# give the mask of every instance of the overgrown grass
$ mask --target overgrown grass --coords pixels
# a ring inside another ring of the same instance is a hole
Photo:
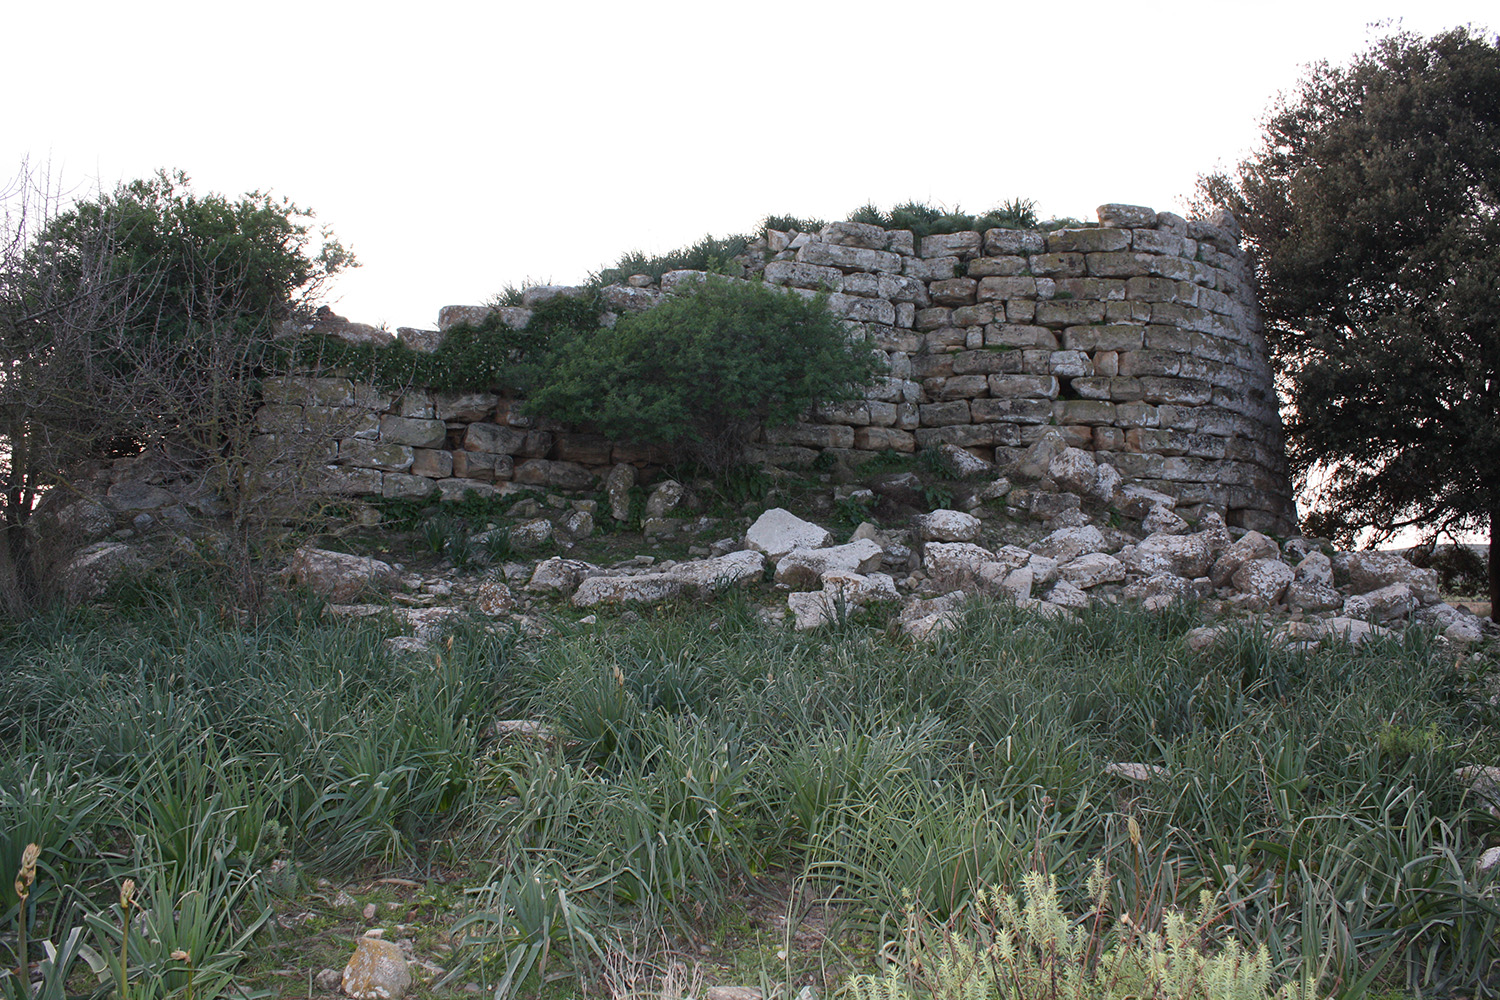
[[[158,921],[192,889],[198,989],[233,982],[236,958],[261,920],[272,871],[332,874],[484,859],[496,875],[478,882],[452,971],[517,988],[543,973],[595,967],[615,936],[651,926],[700,934],[731,910],[739,886],[784,871],[808,897],[828,901],[848,928],[887,936],[909,906],[939,921],[969,912],[984,885],[1018,886],[1029,871],[1055,876],[1063,908],[1084,910],[1093,858],[1110,870],[1110,922],[1127,913],[1145,928],[1210,894],[1216,939],[1265,944],[1276,979],[1320,975],[1325,990],[1359,994],[1372,970],[1389,986],[1492,995],[1500,918],[1491,877],[1474,868],[1497,823],[1453,778],[1456,765],[1492,761],[1496,747],[1489,708],[1458,683],[1450,656],[1419,630],[1356,648],[1292,651],[1251,625],[1208,654],[1191,653],[1182,638],[1197,616],[1184,607],[1160,616],[1101,606],[1070,620],[1046,621],[1004,606],[976,606],[933,646],[915,646],[857,622],[806,636],[766,626],[745,597],[525,642],[473,628],[427,659],[387,655],[388,625],[330,621],[314,601],[288,600],[252,627],[220,612],[209,594],[166,584],[117,595],[113,604],[9,623],[0,635],[0,741],[0,856],[5,928],[24,918],[32,941],[62,941],[72,926],[93,926],[101,954],[120,946],[110,892],[129,876]],[[159,996],[182,990],[185,972],[140,941],[135,976]],[[490,722],[523,715],[548,723],[556,742],[494,741]],[[7,885],[27,842],[42,844],[37,886],[24,909]],[[1135,784],[1104,771],[1115,760],[1159,765],[1165,777]]]

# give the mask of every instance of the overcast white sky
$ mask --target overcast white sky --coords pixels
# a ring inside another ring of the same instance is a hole
[[[1041,214],[1089,217],[1100,202],[1121,201],[1181,211],[1199,173],[1237,161],[1254,143],[1261,113],[1314,60],[1344,61],[1381,34],[1370,22],[1395,19],[1422,35],[1462,24],[1500,27],[1494,1],[1231,3],[848,2],[470,3],[211,2],[0,0],[9,99],[0,133],[0,174],[11,175],[27,156],[85,192],[167,168],[187,171],[199,192],[269,189],[315,210],[364,264],[339,280],[331,295],[336,310],[362,322],[431,327],[441,305],[477,302],[524,278],[575,283],[630,249],[664,252],[705,235],[747,231],[769,212],[838,218],[870,200],[885,207],[912,198],[980,211],[1012,197],[1034,198]]]

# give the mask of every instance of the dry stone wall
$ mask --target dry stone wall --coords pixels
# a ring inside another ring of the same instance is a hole
[[[1182,508],[1217,509],[1233,525],[1284,533],[1295,525],[1281,426],[1251,272],[1232,216],[1193,221],[1139,206],[1104,205],[1097,226],[1038,231],[1000,229],[923,237],[856,223],[832,223],[816,234],[770,231],[738,261],[746,276],[803,295],[827,294],[829,308],[886,354],[887,373],[862,401],[822,407],[805,421],[759,433],[752,456],[780,464],[807,464],[825,452],[852,459],[880,451],[913,452],[950,443],[1003,467],[1055,427],[1072,446],[1100,453],[1129,481],[1170,494]],[[517,400],[486,393],[446,396],[418,391],[396,399],[346,380],[327,379],[280,387],[262,415],[268,435],[342,412],[353,432],[340,435],[331,457],[335,486],[348,492],[408,497],[502,490],[505,483],[587,489],[611,465],[659,462],[660,453],[537,421],[521,413]],[[655,281],[642,274],[602,290],[615,313],[647,309],[702,272],[675,271]],[[441,310],[438,330],[398,330],[409,346],[432,351],[452,325],[485,318],[487,307],[451,306]],[[544,285],[526,290],[520,307],[502,308],[507,323],[524,325],[532,305],[575,289]]]

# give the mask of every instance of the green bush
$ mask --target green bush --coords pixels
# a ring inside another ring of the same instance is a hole
[[[809,300],[756,284],[712,278],[689,286],[652,310],[622,317],[612,330],[601,330],[564,344],[548,380],[534,393],[529,406],[535,413],[573,424],[594,424],[609,437],[676,446],[691,458],[718,469],[735,463],[741,455],[745,434],[757,424],[785,424],[799,418],[815,403],[853,398],[878,372],[874,351],[848,336],[843,323],[828,312],[822,299]]]

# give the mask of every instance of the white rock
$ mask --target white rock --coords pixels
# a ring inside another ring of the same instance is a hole
[[[60,590],[68,603],[79,603],[100,596],[114,580],[123,575],[143,568],[143,563],[131,547],[118,542],[102,541],[85,547],[73,555],[59,573]],[[365,587],[361,584],[344,588],[336,587],[325,595],[333,600],[345,600]]]
[[[1196,587],[1192,581],[1168,573],[1160,573],[1131,584],[1124,590],[1124,597],[1128,600],[1137,600],[1149,605],[1151,610],[1160,610],[1170,605],[1173,601],[1185,599],[1196,599],[1199,595]]]
[[[1202,532],[1184,535],[1152,534],[1133,547],[1127,547],[1118,554],[1129,571],[1145,576],[1167,573],[1190,579],[1205,575],[1213,561],[1213,553],[1209,538]]]
[[[956,477],[961,478],[989,473],[993,473],[995,466],[990,462],[976,456],[950,443],[945,443],[939,446],[938,451],[944,466]]]
[[[1287,588],[1284,600],[1289,609],[1316,612],[1342,609],[1345,597],[1330,585],[1294,579]]]
[[[1412,585],[1406,582],[1396,582],[1368,592],[1351,596],[1344,601],[1343,610],[1345,616],[1363,620],[1373,617],[1380,622],[1405,617],[1421,605]]]
[[[884,552],[876,541],[862,538],[844,545],[821,548],[795,548],[782,557],[776,564],[775,581],[797,590],[807,590],[819,586],[823,575],[830,572],[841,572],[861,574],[873,572],[880,567]]]
[[[1098,463],[1096,480],[1090,492],[1091,496],[1099,502],[1107,505],[1114,501],[1120,488],[1123,478],[1114,466],[1101,461]]]
[[[938,509],[915,519],[918,536],[922,541],[955,542],[972,542],[979,536],[982,523],[978,518],[966,513],[949,509]]]
[[[1124,565],[1116,557],[1100,552],[1094,552],[1085,554],[1059,566],[1059,570],[1062,580],[1082,590],[1086,590],[1104,583],[1124,581],[1126,573]]]
[[[1476,617],[1467,617],[1451,622],[1443,631],[1443,635],[1451,641],[1459,644],[1466,645],[1481,642],[1484,637],[1484,631],[1480,620]]]
[[[1332,588],[1334,584],[1334,575],[1330,559],[1320,551],[1313,551],[1306,554],[1295,567],[1296,580],[1301,583]]]
[[[686,494],[685,488],[676,480],[666,480],[655,487],[646,501],[644,511],[644,518],[659,518],[676,509],[682,502]]]
[[[497,617],[514,609],[515,599],[509,587],[502,580],[484,580],[476,589],[474,595],[476,609],[482,614],[491,617]]]
[[[554,529],[552,523],[545,518],[538,517],[518,523],[510,530],[510,544],[517,549],[524,550],[538,547],[552,538]]]
[[[1065,580],[1059,580],[1045,596],[1046,602],[1066,608],[1077,610],[1086,609],[1090,603],[1088,595],[1082,590]]]
[[[814,629],[837,619],[840,614],[875,601],[900,601],[900,596],[893,579],[885,574],[864,575],[841,572],[830,572],[824,578],[824,589],[819,592],[794,592],[788,596],[788,605],[794,616],[794,628],[800,631]]]
[[[1067,447],[1051,459],[1048,466],[1048,474],[1063,490],[1079,494],[1091,494],[1095,487],[1098,479],[1097,463],[1092,454],[1075,447]]]
[[[537,564],[526,586],[527,591],[542,593],[571,593],[588,576],[598,572],[598,568],[586,562],[558,557],[552,557]]]
[[[1364,551],[1341,555],[1341,562],[1349,577],[1349,591],[1355,594],[1363,594],[1397,583],[1408,583],[1417,597],[1424,605],[1438,600],[1438,580],[1436,571],[1417,567],[1399,553],[1386,551]]]
[[[1101,530],[1092,526],[1067,527],[1056,530],[1031,547],[1031,552],[1058,560],[1062,564],[1086,554],[1103,552],[1108,546]]]
[[[1148,534],[1162,533],[1172,535],[1186,534],[1190,527],[1175,511],[1167,507],[1158,505],[1153,507],[1142,522],[1141,530]]]
[[[1104,769],[1104,773],[1131,781],[1144,783],[1167,778],[1169,774],[1166,768],[1157,765],[1135,762],[1115,762],[1107,765]]]
[[[710,596],[730,587],[744,584],[760,578],[766,561],[760,552],[741,551],[714,558],[682,562],[660,572],[625,576],[597,575],[585,579],[574,593],[571,602],[575,607],[588,607],[600,604],[621,603],[651,604],[677,597],[702,598]]]
[[[363,592],[383,590],[399,585],[400,577],[391,565],[377,559],[304,546],[295,552],[288,571],[297,583],[308,587],[321,596],[336,603],[350,603],[353,597]]]
[[[1230,545],[1220,554],[1208,574],[1216,587],[1226,586],[1239,568],[1251,560],[1263,560],[1274,559],[1279,556],[1279,549],[1273,541],[1257,531],[1251,530]]]
[[[802,519],[781,508],[774,508],[763,513],[748,530],[745,539],[747,547],[764,554],[772,560],[778,560],[795,548],[814,549],[829,545],[833,538],[831,533],[817,525]]]
[[[964,590],[973,590],[980,579],[980,568],[986,564],[996,561],[993,554],[979,546],[968,542],[930,543],[923,548],[923,569],[936,588],[943,593]]]
[[[1160,507],[1171,510],[1175,507],[1176,500],[1173,496],[1138,485],[1133,484],[1124,486],[1119,489],[1116,501],[1122,511],[1126,516],[1138,519],[1145,519],[1155,507]]]
[[[1252,595],[1272,605],[1278,601],[1294,578],[1294,571],[1276,558],[1255,558],[1238,565],[1231,578],[1232,583],[1239,592]]]
[[[1346,617],[1336,617],[1319,621],[1318,626],[1322,637],[1343,639],[1352,645],[1359,645],[1374,636],[1388,636],[1392,634],[1391,630],[1377,625],[1373,626],[1364,621]]]

